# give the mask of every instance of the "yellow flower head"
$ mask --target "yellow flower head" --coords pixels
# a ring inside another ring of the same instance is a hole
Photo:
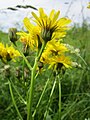
[[[9,47],[7,44],[6,47],[1,43],[0,44],[0,57],[3,62],[5,62],[9,61],[13,59],[14,61],[14,58],[18,57],[19,55],[20,57],[20,53],[11,46]]]
[[[59,64],[59,63],[63,65],[67,68],[71,68],[72,63],[69,57],[68,57],[64,55],[60,55],[62,56],[57,56],[53,57],[51,62],[50,65],[51,66]]]
[[[60,11],[55,12],[55,10],[53,10],[51,11],[49,16],[47,16],[44,12],[43,8],[40,8],[39,11],[39,15],[40,13],[39,18],[33,11],[32,14],[35,19],[34,18],[34,22],[40,27],[41,30],[41,33],[40,34],[43,40],[47,42],[48,41],[50,41],[52,39],[59,38],[65,36],[66,32],[65,32],[68,28],[67,29],[67,24],[68,24],[72,21],[70,19],[66,18],[59,18]]]
[[[49,69],[50,68],[54,67],[54,69],[59,65],[61,65],[60,70],[62,66],[66,67],[67,68],[71,68],[72,66],[72,62],[70,58],[70,57],[64,55],[64,54],[53,56],[51,57],[47,55],[49,54],[43,53],[40,60],[42,63],[47,64],[49,65]]]
[[[14,49],[13,46],[8,46],[10,47],[6,46],[6,48],[8,55],[9,59],[13,59],[19,56],[20,56],[20,55],[19,51]],[[7,59],[8,59],[8,58],[7,57]]]
[[[31,24],[30,20],[26,17],[26,19],[25,17],[23,21],[27,31],[27,33],[22,31],[23,32],[18,32],[16,33],[22,37],[20,39],[21,41],[22,42],[27,46],[31,46],[29,47],[34,50],[38,48],[38,38],[40,31],[39,27],[32,24]]]
[[[42,54],[42,55],[40,59],[41,62],[45,64],[48,64],[49,66],[49,68],[54,67],[54,68],[59,65],[60,66],[61,65],[66,67],[67,68],[71,68],[72,64],[71,60],[70,59],[65,53],[70,51],[68,49],[63,43],[59,43],[61,42],[56,40],[52,40],[48,42],[44,51]]]
[[[0,58],[2,59],[6,59],[7,52],[3,44],[1,42],[0,45]]]
[[[69,51],[66,46],[62,43],[59,42],[61,41],[56,40],[52,40],[48,42],[46,46],[46,53],[54,55],[59,55],[68,51]]]

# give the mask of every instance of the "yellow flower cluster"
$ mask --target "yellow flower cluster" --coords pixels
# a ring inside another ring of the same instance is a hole
[[[17,34],[21,36],[20,40],[25,44],[30,46],[30,48],[34,50],[34,49],[39,47],[37,46],[44,41],[47,43],[49,41],[53,39],[59,39],[65,36],[66,34],[66,30],[68,29],[67,24],[68,24],[72,21],[70,19],[66,18],[59,18],[60,11],[56,12],[54,11],[56,10],[52,10],[49,16],[49,17],[45,14],[42,8],[40,8],[39,11],[40,16],[38,17],[33,11],[32,14],[34,18],[33,21],[37,24],[32,24],[28,18],[26,16],[26,19],[25,17],[23,21],[26,28],[28,32],[28,33],[21,31],[23,32],[18,32]]]
[[[0,44],[0,59],[4,62],[5,62],[9,61],[13,59],[14,61],[14,58],[20,56],[20,54],[18,50],[16,50],[11,46],[6,45],[6,48],[1,42]]]
[[[66,35],[66,30],[70,29],[69,28],[67,25],[71,22],[71,20],[67,18],[59,18],[60,12],[60,11],[55,12],[55,10],[53,10],[51,11],[49,16],[44,12],[43,8],[40,8],[39,11],[39,16],[37,16],[33,11],[32,13],[33,17],[35,18],[31,19],[34,23],[33,25],[30,20],[26,17],[23,21],[27,32],[21,31],[23,32],[18,32],[17,34],[21,36],[20,39],[26,46],[31,46],[29,47],[33,50],[37,50],[41,47],[43,42],[46,44],[45,49],[41,56],[40,61],[41,62],[45,64],[45,63],[49,64],[50,67],[55,66],[59,64],[60,64],[66,67],[67,68],[71,67],[71,62],[70,58],[66,56],[66,52],[68,52],[69,51],[67,47],[62,43],[59,40]]]

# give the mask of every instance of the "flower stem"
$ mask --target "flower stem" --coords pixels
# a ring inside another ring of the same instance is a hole
[[[45,91],[50,79],[48,77],[48,80],[47,80],[43,90],[38,102],[36,106],[36,110],[35,108],[33,115],[31,116],[34,118],[35,115],[38,107],[40,103],[45,92]]]
[[[61,120],[61,80],[58,76],[59,86],[59,120]]]
[[[43,43],[41,48],[38,54],[38,56],[36,56],[34,65],[31,72],[31,84],[29,90],[28,100],[27,109],[27,120],[32,120],[32,108],[33,94],[34,90],[35,76],[36,70],[38,62],[44,49],[45,45],[45,43]]]
[[[10,92],[12,99],[14,105],[17,112],[20,119],[20,120],[24,120],[23,119],[20,113],[16,104],[12,90],[11,84],[10,81],[8,81],[9,85]]]
[[[34,84],[35,80],[34,80],[36,69],[37,63],[37,59],[35,59],[35,61],[31,74],[31,84],[29,94],[28,105],[27,103],[28,107],[27,110],[28,108],[27,120],[32,120],[32,110],[31,112],[32,104],[33,96]]]
[[[56,78],[55,81],[54,81],[52,89],[50,95],[48,103],[46,107],[46,110],[44,114],[44,120],[46,120],[46,115],[47,117],[48,110],[51,100],[53,94],[56,84]]]
[[[16,87],[15,86],[11,80],[11,82],[12,86],[16,92],[19,97],[19,98],[26,106],[27,103],[24,99],[20,94]]]

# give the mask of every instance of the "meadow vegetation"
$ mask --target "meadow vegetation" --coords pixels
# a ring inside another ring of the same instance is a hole
[[[81,28],[80,26],[75,25],[68,31],[66,36],[64,38],[64,42],[69,44],[75,47],[80,49],[80,55],[81,55],[83,59],[77,56],[73,56],[71,57],[75,57],[76,62],[77,62],[81,65],[78,67],[70,68],[64,71],[65,70],[62,71],[63,75],[61,75],[61,120],[84,120],[90,118],[90,29],[88,28],[88,24],[84,23]],[[26,102],[28,97],[27,92],[28,91],[31,77],[31,72],[28,67],[23,57],[20,57],[15,60],[15,62],[11,61],[7,63],[3,63],[0,59],[0,120],[20,120],[20,118],[18,115],[17,111],[19,110],[20,113],[23,119],[24,120],[26,120],[27,114],[27,108],[26,106],[27,102]],[[54,82],[55,82],[53,70],[46,69],[45,71],[39,73],[38,78],[36,75],[36,80],[35,82],[33,98],[32,109],[32,113],[35,112],[35,108],[43,90],[44,89],[45,89],[45,91],[41,101],[39,105],[36,110],[36,112],[34,116],[34,120],[43,120],[45,112],[47,111],[46,120],[59,120],[58,116],[59,112],[58,105],[59,96],[58,85],[58,81],[56,81],[54,90],[53,91],[53,95],[50,96],[52,90],[52,86],[54,86]],[[0,33],[0,42],[4,43],[5,44],[11,44],[11,43],[8,38],[8,34],[1,32]],[[29,57],[27,57],[28,60],[32,65],[34,60],[32,52],[29,52]],[[21,43],[17,41],[18,46],[21,51],[23,51]],[[47,84],[46,90],[45,88],[46,81],[48,81],[48,86]],[[18,107],[18,110],[16,110],[15,103]],[[10,96],[14,96],[14,101],[12,99],[13,97]]]

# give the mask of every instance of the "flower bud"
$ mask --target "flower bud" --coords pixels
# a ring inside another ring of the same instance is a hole
[[[16,42],[18,38],[17,37],[17,33],[16,35],[17,29],[15,28],[9,28],[8,35],[9,38],[11,42],[13,42],[15,45],[15,41]]]

